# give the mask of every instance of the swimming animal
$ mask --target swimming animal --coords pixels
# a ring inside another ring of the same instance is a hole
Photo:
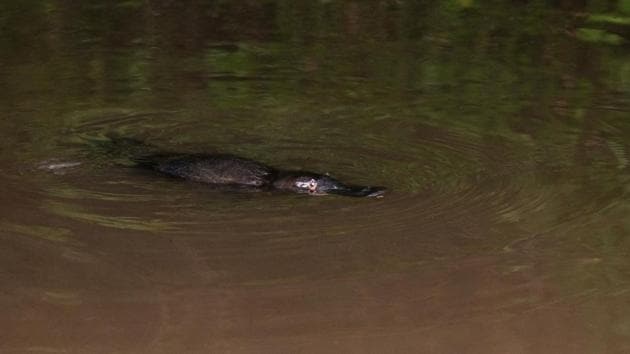
[[[248,189],[285,191],[313,195],[320,195],[333,194],[357,197],[375,197],[382,196],[385,191],[384,187],[357,186],[345,184],[326,174],[322,174],[305,171],[284,171],[266,165],[256,161],[232,155],[222,154],[158,154],[141,157],[137,159],[138,165],[149,168],[163,174],[191,181],[220,186],[238,187]]]
[[[330,194],[357,197],[381,197],[385,192],[386,188],[382,187],[360,186],[345,184],[327,174],[322,174],[306,171],[291,171],[274,168],[253,160],[228,154],[205,154],[155,153],[156,148],[141,141],[131,138],[109,137],[109,141],[101,141],[97,142],[100,151],[108,156],[118,156],[125,155],[138,166],[170,176],[190,181],[204,183],[214,186],[247,190],[273,190],[307,194],[316,196]]]

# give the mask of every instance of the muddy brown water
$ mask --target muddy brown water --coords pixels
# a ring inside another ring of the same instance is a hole
[[[0,64],[0,353],[621,353],[630,352],[630,144],[628,46],[612,39],[605,26],[585,21],[585,14],[597,14],[599,7],[513,5],[520,10],[502,5],[459,1],[447,6],[403,2],[316,2],[302,6],[280,1],[234,5],[223,3],[180,5],[166,1],[76,4],[46,1],[3,5]],[[163,151],[233,153],[282,168],[328,172],[346,182],[389,187],[383,199],[368,199],[225,191],[163,177],[135,168],[128,157],[134,152],[105,150],[109,134],[140,139]]]

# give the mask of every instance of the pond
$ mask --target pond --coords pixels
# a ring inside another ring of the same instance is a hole
[[[0,351],[10,353],[157,353],[398,352],[445,353],[630,353],[630,2],[626,1],[445,1],[192,1],[149,0],[71,2],[32,0],[0,3],[0,286]],[[132,149],[114,152],[105,148],[112,136],[136,139],[164,152],[235,154],[283,169],[327,172],[348,183],[388,187],[383,198],[316,197],[271,192],[241,193],[173,179],[136,168]]]

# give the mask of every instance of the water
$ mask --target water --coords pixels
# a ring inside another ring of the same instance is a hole
[[[6,2],[0,6],[0,298],[0,352],[136,353],[387,352],[459,353],[622,353],[630,351],[630,201],[630,79],[627,1],[550,5],[540,2],[503,3],[464,1],[417,3],[402,1],[340,2],[197,2],[145,1],[69,3],[54,1]],[[391,190],[381,200],[219,191],[137,170],[124,155],[113,156],[98,147],[111,134],[140,139],[167,151],[233,153],[283,168],[328,172],[349,183],[386,186]]]

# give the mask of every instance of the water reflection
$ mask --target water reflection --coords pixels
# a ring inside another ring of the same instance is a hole
[[[628,263],[629,121],[626,2],[543,5],[529,2],[502,4],[472,1],[421,3],[402,1],[340,2],[198,2],[144,1],[69,3],[54,1],[8,2],[0,5],[0,213],[0,300],[6,309],[0,321],[0,351],[165,352],[554,352],[627,352],[630,348],[627,298],[630,280]],[[113,155],[98,146],[110,134],[138,138],[167,151],[232,153],[283,168],[329,172],[346,182],[385,185],[393,191],[381,200],[228,192],[164,178],[137,170],[126,154]]]

